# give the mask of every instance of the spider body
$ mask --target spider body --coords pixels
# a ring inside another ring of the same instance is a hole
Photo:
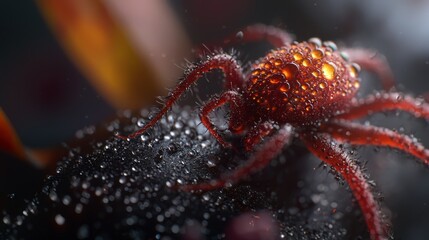
[[[250,105],[251,109],[255,109],[259,118],[266,120],[272,120],[281,124],[289,123],[295,125],[299,125],[317,122],[319,120],[327,118],[345,109],[345,107],[355,95],[360,85],[360,81],[358,77],[358,67],[350,63],[340,55],[334,43],[330,42],[325,42],[323,47],[318,39],[312,39],[308,42],[297,43],[274,50],[253,66],[247,80],[243,93],[245,99],[244,102]]]
[[[429,165],[429,151],[414,139],[385,128],[350,122],[373,113],[388,110],[401,110],[429,120],[429,104],[413,97],[391,92],[381,92],[361,100],[354,98],[361,82],[358,76],[359,67],[354,62],[361,65],[363,69],[374,72],[379,78],[386,91],[392,88],[394,83],[390,69],[383,57],[362,49],[343,49],[339,52],[333,42],[326,42],[322,45],[319,39],[311,39],[307,42],[292,42],[292,38],[288,33],[276,28],[262,25],[255,25],[244,29],[242,41],[266,40],[277,48],[253,65],[248,74],[244,74],[234,57],[223,53],[211,56],[189,69],[181,83],[171,92],[165,105],[155,117],[141,129],[127,136],[117,136],[123,139],[134,138],[154,126],[188,88],[206,73],[214,69],[221,69],[225,76],[225,90],[219,97],[213,98],[202,107],[200,115],[201,121],[214,138],[225,148],[233,147],[222,136],[211,122],[208,116],[213,110],[226,104],[230,106],[229,128],[233,134],[242,134],[245,150],[253,153],[244,165],[207,183],[203,183],[177,186],[184,191],[202,190],[206,191],[223,187],[238,181],[268,165],[273,158],[282,152],[283,146],[290,144],[292,137],[298,137],[310,151],[340,175],[350,187],[363,213],[372,240],[386,239],[388,234],[380,216],[378,204],[374,198],[369,184],[359,166],[336,142],[357,145],[370,145],[397,148],[421,160],[424,164]],[[239,39],[231,37],[224,42],[233,43]]]

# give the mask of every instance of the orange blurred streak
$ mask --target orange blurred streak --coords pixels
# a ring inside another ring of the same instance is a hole
[[[112,17],[102,0],[38,0],[39,5],[45,16],[71,57],[97,89],[112,105],[118,108],[129,108],[133,109],[140,108],[143,104],[153,100],[154,96],[162,93],[160,84],[156,80],[157,76],[148,59],[144,59],[135,49],[123,30]]]
[[[0,150],[18,158],[23,160],[26,159],[26,155],[25,150],[18,137],[12,126],[6,116],[2,109],[0,107]]]

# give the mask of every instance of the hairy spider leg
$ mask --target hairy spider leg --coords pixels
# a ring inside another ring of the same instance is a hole
[[[228,45],[230,44],[234,44],[238,42],[247,42],[266,41],[272,45],[277,48],[287,45],[293,41],[293,37],[289,33],[282,29],[276,27],[258,24],[248,26],[242,30],[242,39],[235,34],[225,38],[223,43]]]
[[[349,57],[350,61],[356,63],[364,69],[376,74],[381,82],[383,89],[388,90],[392,89],[396,85],[392,71],[384,56],[376,52],[370,50],[364,49],[354,48],[352,49],[343,49],[342,51],[346,53]]]
[[[342,142],[346,142],[355,145],[370,145],[395,148],[401,150],[422,160],[423,164],[429,165],[429,150],[417,141],[407,136],[395,132],[389,129],[379,127],[363,125],[342,120],[335,120],[322,124],[320,131],[327,133],[336,140]]]
[[[194,68],[185,76],[183,81],[171,92],[165,104],[158,114],[148,123],[143,127],[139,130],[127,136],[116,136],[122,139],[133,138],[143,133],[150,128],[156,124],[161,118],[173,105],[186,90],[195,82],[199,79],[206,73],[211,71],[214,69],[221,69],[225,76],[225,89],[239,89],[243,87],[244,81],[244,76],[241,68],[236,61],[231,55],[225,54],[219,54],[214,56],[210,57],[198,65]]]
[[[353,162],[350,158],[337,144],[333,145],[331,140],[325,134],[303,133],[300,138],[305,142],[305,144],[312,153],[334,169],[335,171],[339,173],[348,184],[359,204],[366,222],[368,229],[370,233],[371,239],[376,240],[387,239],[386,234],[379,211],[379,207],[370,189],[370,186],[357,164]]]
[[[219,178],[206,183],[197,184],[193,185],[184,185],[178,186],[178,190],[179,189],[186,191],[193,191],[198,190],[207,191],[224,187],[227,185],[235,183],[252,173],[257,171],[263,168],[269,164],[275,157],[281,153],[284,146],[289,144],[292,138],[292,127],[288,125],[283,127],[273,136],[265,143],[261,146],[244,165],[240,166],[236,169],[231,172],[219,177]]]
[[[269,122],[263,122],[259,124],[250,129],[246,136],[244,140],[244,146],[246,151],[252,151],[256,145],[260,143],[263,139],[264,138],[272,133],[274,129],[273,125]]]
[[[241,95],[233,90],[225,92],[218,98],[213,99],[204,105],[200,113],[200,117],[203,124],[211,134],[223,147],[230,148],[231,144],[225,141],[222,137],[216,130],[209,118],[210,112],[217,108],[218,108],[225,104],[229,102],[230,104],[231,117],[229,121],[230,121],[230,129],[235,130],[239,132],[243,129],[245,117],[243,110],[244,110],[244,107]]]
[[[384,111],[393,110],[401,110],[409,113],[417,117],[422,118],[429,120],[429,104],[420,99],[417,99],[410,96],[405,95],[405,96],[399,93],[382,93],[380,94],[370,95],[364,99],[358,100],[354,99],[350,107],[347,112],[335,116],[336,119],[343,119],[352,120],[367,116],[373,113]]]
[[[266,41],[272,45],[276,48],[279,48],[286,45],[291,43],[293,41],[294,37],[290,34],[284,30],[276,27],[259,24],[254,24],[256,25],[251,25],[241,30],[242,35],[240,38],[237,34],[233,34],[224,38],[223,42],[216,42],[203,45],[210,50],[214,49],[218,46],[226,47],[234,45],[238,43],[255,42],[262,41]],[[204,52],[203,47],[197,50],[200,53]]]

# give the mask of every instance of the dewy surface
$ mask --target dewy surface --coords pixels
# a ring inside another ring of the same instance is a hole
[[[69,155],[59,163],[56,174],[46,179],[44,186],[22,209],[8,209],[0,217],[0,238],[49,239],[54,238],[69,239],[152,239],[231,239],[246,234],[235,229],[234,224],[257,226],[259,221],[266,221],[263,230],[255,228],[257,239],[341,239],[360,236],[367,239],[367,230],[357,203],[352,200],[351,193],[324,168],[317,168],[319,161],[310,157],[302,146],[295,144],[285,149],[283,154],[273,161],[271,165],[260,172],[249,176],[248,180],[223,189],[202,193],[180,192],[169,187],[179,184],[207,181],[242,164],[251,153],[247,154],[222,149],[213,137],[199,124],[198,117],[188,109],[181,109],[168,115],[152,129],[138,138],[126,141],[113,137],[114,130],[122,127],[117,120],[106,126],[112,133],[112,138],[104,142],[93,143],[93,151],[88,154],[81,153],[76,149],[71,149]],[[128,130],[132,131],[147,122],[147,118],[135,118]],[[238,139],[230,139],[240,147]]]

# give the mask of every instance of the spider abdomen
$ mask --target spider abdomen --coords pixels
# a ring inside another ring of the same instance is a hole
[[[313,122],[333,115],[337,111],[344,108],[347,103],[351,100],[358,90],[360,83],[358,76],[358,67],[347,62],[336,49],[335,43],[325,42],[322,46],[317,38],[307,42],[297,43],[274,50],[256,64],[252,68],[246,88],[246,97],[251,106],[256,109],[260,117],[265,117],[280,123],[286,123],[297,124]]]

